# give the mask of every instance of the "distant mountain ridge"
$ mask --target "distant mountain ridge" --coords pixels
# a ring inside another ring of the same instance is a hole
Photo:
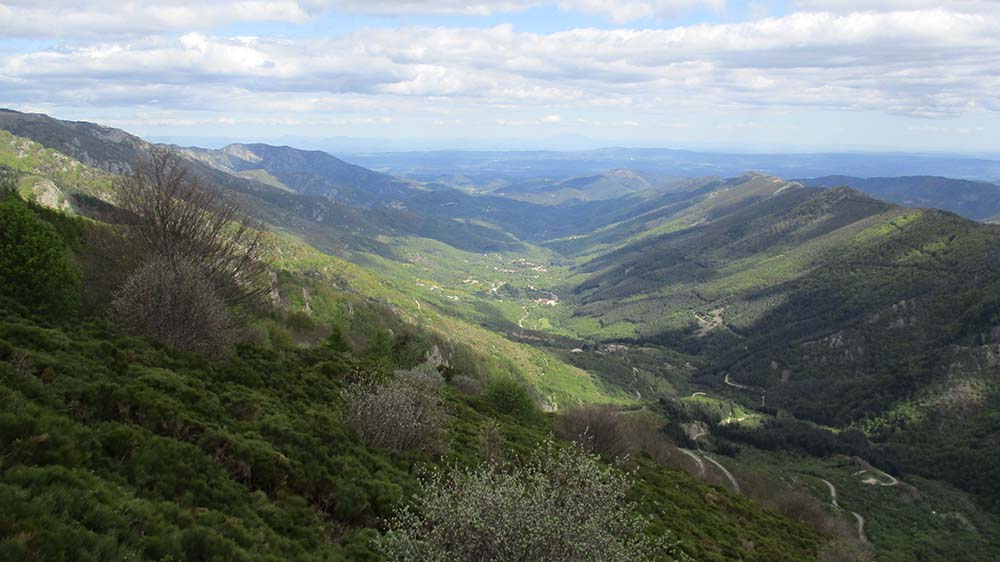
[[[564,203],[594,201],[614,199],[638,193],[668,191],[683,189],[695,181],[685,177],[678,177],[620,168],[606,171],[592,176],[584,176],[561,180],[538,180],[511,185],[491,191],[492,195],[547,205],[559,205]]]
[[[321,151],[307,151],[285,146],[274,146],[263,144],[232,144],[218,150],[191,148],[176,148],[179,152],[223,171],[245,177],[247,173],[259,170],[264,171],[297,193],[323,197],[357,206],[379,205],[397,199],[404,199],[411,195],[413,190],[419,188],[416,184],[354,165]]]
[[[352,162],[398,176],[429,182],[441,177],[459,175],[480,188],[500,181],[508,185],[540,178],[564,179],[599,174],[607,170],[624,169],[678,176],[735,176],[750,170],[786,178],[818,177],[836,175],[863,177],[888,177],[921,175],[950,177],[986,181],[1000,181],[1000,161],[994,157],[981,157],[895,153],[844,153],[744,154],[653,148],[614,147],[587,151],[440,151],[349,154]]]
[[[381,236],[414,235],[440,239],[464,249],[484,251],[515,247],[519,243],[505,233],[473,224],[465,224],[395,206],[392,199],[379,196],[411,196],[422,191],[410,183],[352,165],[325,153],[262,145],[235,145],[224,151],[176,148],[187,160],[192,173],[233,194],[258,218],[270,225],[298,233],[318,248],[331,253],[360,250],[386,255],[392,251],[377,239]],[[0,129],[58,151],[98,169],[114,174],[127,173],[144,160],[149,150],[156,146],[124,131],[91,123],[59,120],[46,115],[0,110]],[[293,162],[314,164],[315,168],[304,168],[302,173],[293,172]],[[283,179],[271,174],[252,174],[270,165]]]
[[[848,186],[882,200],[910,207],[933,208],[954,212],[972,220],[987,221],[1000,214],[1000,185],[988,182],[956,179],[934,176],[916,176],[861,178],[846,176],[824,176],[826,177],[796,180],[806,185],[816,187],[828,187]]]

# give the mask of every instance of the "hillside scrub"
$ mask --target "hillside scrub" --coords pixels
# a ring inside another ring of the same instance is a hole
[[[233,337],[233,329],[224,303],[200,266],[186,258],[154,257],[132,274],[116,292],[111,307],[111,318],[131,333],[148,336],[170,345],[179,350],[198,352],[208,355],[216,354],[231,347]]]
[[[270,325],[283,332],[288,315],[253,310],[262,341],[242,342],[218,362],[140,337],[125,336],[102,316],[64,316],[55,321],[34,316],[27,293],[0,294],[0,470],[0,560],[275,560],[374,561],[386,559],[375,539],[421,490],[417,475],[423,470],[473,469],[482,454],[480,434],[506,464],[503,474],[526,474],[539,465],[538,446],[551,431],[553,416],[539,412],[531,390],[518,380],[484,377],[476,354],[429,334],[378,299],[328,284],[322,301],[313,294],[312,306],[342,303],[343,307],[329,307],[322,322],[334,322],[340,335],[304,348],[288,342],[263,341]],[[626,487],[615,484],[619,471],[590,455],[588,464],[610,487],[603,497],[624,498],[610,527],[624,532],[594,537],[633,550],[675,531],[684,551],[702,560],[732,560],[753,540],[756,548],[740,557],[758,562],[813,559],[821,541],[816,533],[748,501],[642,460]],[[345,391],[358,381],[377,381],[379,385],[402,380],[441,402],[439,411],[451,414],[434,443],[448,443],[447,451],[422,446],[399,451],[367,444],[348,422]],[[439,344],[447,361],[446,378],[484,381],[484,395],[462,394],[425,371],[423,380],[411,373]],[[136,224],[104,229],[32,208],[61,240],[64,254],[81,249],[65,234],[76,229],[120,235]],[[301,288],[312,282],[307,272],[280,271],[278,286]],[[549,490],[556,496],[590,484],[566,487],[549,479]],[[575,530],[593,520],[577,506]],[[298,314],[289,322],[311,330],[314,324]],[[62,288],[78,298],[79,287],[67,282]],[[140,272],[150,252],[127,273]]]
[[[428,452],[441,452],[444,446],[443,437],[446,429],[447,415],[441,394],[444,381],[436,371],[427,368],[420,370],[400,370],[389,381],[379,382],[369,380],[353,383],[343,391],[345,406],[345,421],[368,447],[381,448],[397,452],[412,450],[420,450]]]
[[[489,383],[486,389],[485,396],[488,403],[499,413],[519,417],[531,417],[537,415],[538,408],[530,388],[522,381],[509,377],[498,377]]]
[[[180,157],[165,149],[152,149],[148,158],[133,174],[117,178],[114,183],[116,203],[124,213],[120,239],[133,246],[134,250],[125,254],[171,260],[186,259],[197,263],[228,307],[259,302],[270,289],[265,280],[269,267],[266,259],[265,236],[260,226],[245,215],[238,204],[191,173]]]
[[[19,175],[17,171],[2,165],[0,165],[0,198],[4,198],[16,192],[18,185],[17,181]]]
[[[668,536],[650,537],[643,532],[648,520],[635,514],[635,509],[625,498],[631,478],[616,468],[602,465],[595,456],[575,447],[560,448],[549,442],[543,444],[536,458],[520,467],[506,471],[490,463],[475,469],[460,469],[432,474],[421,482],[421,491],[414,504],[399,511],[389,524],[390,531],[378,542],[389,559],[396,562],[426,561],[457,562],[472,560],[484,562],[620,562],[668,560],[675,549]]]
[[[9,195],[0,202],[0,293],[19,301],[34,312],[52,317],[56,317],[74,314],[79,307],[79,273],[72,259],[65,241],[54,226],[41,219],[29,204],[22,201],[15,195]]]

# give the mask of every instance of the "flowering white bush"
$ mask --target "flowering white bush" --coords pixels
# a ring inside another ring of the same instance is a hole
[[[457,469],[447,474],[438,473],[422,480],[422,492],[412,505],[402,509],[389,523],[389,530],[380,540],[380,546],[389,559],[398,562],[633,562],[671,559],[674,546],[665,537],[651,538],[642,532],[647,523],[624,498],[632,478],[616,468],[603,465],[597,456],[585,452],[578,447],[560,448],[550,442],[545,444],[535,460],[519,468],[505,471],[491,463],[476,469]]]
[[[443,447],[443,435],[446,428],[447,416],[439,390],[444,381],[438,373],[425,371],[398,371],[393,379],[379,383],[368,381],[351,384],[343,393],[345,400],[345,421],[368,446],[398,451],[420,449],[437,452]]]

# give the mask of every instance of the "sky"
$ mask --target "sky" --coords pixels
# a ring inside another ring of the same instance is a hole
[[[898,151],[1000,155],[1000,0],[621,0],[514,0],[461,2],[453,0],[88,0],[0,0],[0,107],[102,123],[154,139],[187,139],[215,145],[231,140],[318,142],[325,138],[391,140],[395,148],[498,147],[554,148],[613,145],[756,151]]]

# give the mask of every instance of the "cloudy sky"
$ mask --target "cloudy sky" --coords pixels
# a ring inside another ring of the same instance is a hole
[[[337,137],[392,138],[441,146],[524,140],[556,147],[588,138],[599,144],[762,150],[902,150],[1000,154],[1000,0],[758,0],[513,0],[460,2],[456,0],[88,0],[0,0],[0,106],[104,123],[156,138],[201,137],[261,140]]]

